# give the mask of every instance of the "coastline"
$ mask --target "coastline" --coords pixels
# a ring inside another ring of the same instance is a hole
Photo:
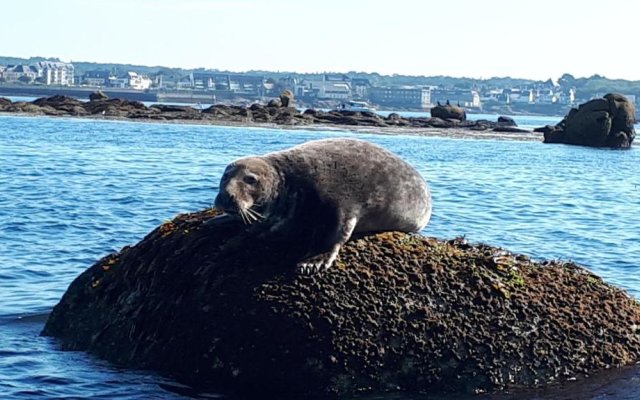
[[[17,112],[0,111],[0,116],[40,118],[63,118],[83,120],[117,122],[190,125],[203,126],[217,126],[241,128],[320,131],[349,132],[357,134],[401,135],[482,140],[536,141],[543,141],[542,133],[530,131],[516,132],[501,132],[490,130],[473,130],[466,128],[405,127],[401,126],[389,127],[379,127],[348,125],[322,124],[296,125],[284,125],[271,122],[265,122],[199,119],[143,119],[118,116],[96,115],[52,115]]]

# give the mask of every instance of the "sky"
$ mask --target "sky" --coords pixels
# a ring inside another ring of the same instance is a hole
[[[207,68],[239,72],[253,70],[304,72],[375,72],[386,75],[442,75],[483,79],[496,76],[544,80],[558,78],[566,72],[580,78],[598,74],[613,79],[640,80],[640,66],[636,61],[640,47],[640,1],[564,0],[313,0],[30,0],[3,2],[0,12],[0,55],[19,57],[42,56],[59,58],[64,61],[102,62],[189,68]]]

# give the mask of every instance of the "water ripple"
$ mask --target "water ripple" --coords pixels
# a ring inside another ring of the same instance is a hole
[[[29,321],[30,316],[44,315],[54,306],[73,279],[96,260],[142,238],[151,230],[176,214],[210,207],[217,192],[218,181],[227,163],[238,157],[281,149],[315,138],[331,136],[355,136],[347,133],[232,128],[188,125],[142,124],[51,118],[27,118],[0,116],[0,315],[0,398],[177,398],[181,396],[160,386],[178,387],[152,374],[118,371],[82,353],[58,352],[54,341],[37,336],[44,319]],[[423,233],[441,237],[466,236],[469,240],[485,242],[537,257],[573,259],[639,297],[640,293],[640,183],[636,170],[640,162],[640,150],[615,151],[536,143],[395,136],[359,135],[391,149],[413,164],[430,181],[434,202],[433,220]]]

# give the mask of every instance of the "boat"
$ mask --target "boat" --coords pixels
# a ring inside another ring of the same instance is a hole
[[[376,110],[375,108],[366,102],[362,101],[347,101],[349,102],[344,102],[337,106],[337,111],[347,111],[368,112],[375,112]]]

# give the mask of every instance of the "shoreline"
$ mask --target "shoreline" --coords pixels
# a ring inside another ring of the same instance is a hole
[[[500,132],[489,130],[472,130],[467,128],[401,127],[379,127],[325,124],[295,125],[285,125],[269,122],[265,122],[218,120],[175,119],[169,120],[132,118],[119,116],[93,115],[51,115],[20,112],[14,112],[0,111],[0,117],[4,116],[34,118],[63,118],[94,121],[139,123],[162,124],[167,124],[245,128],[292,130],[325,131],[336,132],[350,132],[355,134],[400,135],[462,139],[487,140],[532,141],[542,142],[543,137],[542,133],[530,131],[522,132]]]

